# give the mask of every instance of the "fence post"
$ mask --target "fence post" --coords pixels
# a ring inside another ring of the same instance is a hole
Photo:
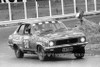
[[[37,19],[39,17],[38,10],[38,6],[39,6],[37,1],[35,0],[36,8],[36,13]]]
[[[61,0],[61,4],[62,10],[62,15],[64,15],[64,2],[65,1]]]
[[[4,3],[4,0],[1,0],[1,3]]]
[[[94,8],[96,12],[97,10],[97,5],[96,1],[98,0],[94,0]]]
[[[17,0],[14,0],[15,3],[17,3]]]
[[[88,12],[87,0],[85,0],[85,4],[86,12]]]
[[[11,7],[11,3],[9,2],[8,1],[8,5],[9,15],[9,19],[11,22],[12,18]]]
[[[76,0],[72,1],[74,2],[74,12],[76,15]]]
[[[51,5],[51,0],[49,0],[49,8],[50,16],[52,16]]]
[[[24,9],[25,19],[27,19],[27,12],[26,1],[24,1]]]

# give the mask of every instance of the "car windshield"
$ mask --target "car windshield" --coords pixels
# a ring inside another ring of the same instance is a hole
[[[38,24],[37,26],[38,30],[36,31],[40,31],[40,34],[47,34],[57,32],[61,32],[67,30],[68,30],[66,26],[61,22],[60,23],[56,22],[57,23],[50,23]]]

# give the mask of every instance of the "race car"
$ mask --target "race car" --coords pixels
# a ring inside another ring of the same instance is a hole
[[[55,20],[44,21],[38,20],[39,21],[26,22],[20,23],[19,27],[16,29],[14,33],[10,35],[8,39],[9,45],[15,52],[16,57],[19,58],[23,58],[24,56],[24,54],[36,54],[38,56],[39,60],[43,60],[42,61],[54,56],[57,54],[62,53],[62,54],[65,53],[70,53],[75,54],[73,55],[77,58],[83,58],[85,53],[85,48],[86,44],[87,44],[85,35],[82,32],[76,31],[70,28],[66,27],[63,23],[63,22]]]

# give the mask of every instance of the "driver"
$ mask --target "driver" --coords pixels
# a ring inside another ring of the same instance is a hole
[[[30,25],[26,25],[25,28],[25,32],[23,33],[27,34],[30,34],[31,28],[31,26]]]

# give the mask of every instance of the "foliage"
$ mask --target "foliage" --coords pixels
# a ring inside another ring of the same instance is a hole
[[[80,31],[81,31],[86,35],[87,39],[88,42],[94,44],[100,43],[100,34],[99,36],[100,32],[100,25],[99,25],[94,22],[88,20],[84,18],[82,19],[84,20],[82,25],[79,25],[75,28]]]

